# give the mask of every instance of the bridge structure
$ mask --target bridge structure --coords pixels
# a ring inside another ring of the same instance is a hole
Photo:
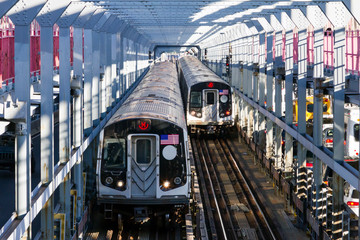
[[[281,186],[293,186],[294,198],[288,200],[294,203],[300,218],[311,225],[314,235],[338,239],[349,233],[354,221],[346,214],[344,200],[344,180],[360,191],[359,171],[345,161],[344,145],[346,105],[359,106],[360,43],[360,2],[356,0],[282,0],[180,1],[136,0],[132,1],[114,0],[62,0],[0,0],[1,33],[0,40],[0,80],[1,84],[0,116],[4,132],[14,125],[15,143],[15,169],[11,202],[4,203],[9,213],[0,213],[7,218],[1,224],[0,239],[54,239],[54,226],[60,218],[64,224],[64,239],[80,239],[85,229],[90,204],[85,197],[89,190],[87,185],[94,182],[95,177],[85,171],[96,166],[97,135],[107,121],[131,92],[149,67],[151,55],[157,48],[183,47],[197,56],[213,70],[230,82],[235,91],[235,100],[238,119],[237,126],[253,148],[271,168]],[[323,147],[323,98],[326,94],[330,100],[333,116],[333,151]],[[312,134],[307,133],[307,95],[313,98]],[[39,159],[36,165],[39,177],[34,178],[31,167],[32,144],[39,152]],[[314,154],[312,175],[306,169],[306,151]],[[332,169],[331,192],[324,183],[325,169]],[[38,218],[40,223],[40,232],[34,232],[33,222]],[[37,113],[38,129],[33,127],[36,106],[41,112]],[[298,120],[294,123],[294,102],[296,98]],[[35,129],[41,139],[34,145]],[[282,140],[282,130],[286,134]]]

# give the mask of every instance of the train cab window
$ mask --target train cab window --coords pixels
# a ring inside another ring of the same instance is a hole
[[[190,107],[195,108],[200,108],[201,106],[201,92],[191,92],[190,97]]]
[[[136,142],[136,162],[139,164],[149,164],[151,161],[151,141],[148,139],[138,139]]]
[[[106,168],[114,168],[121,169],[125,168],[126,164],[126,159],[125,152],[126,154],[125,147],[125,139],[119,138],[110,138],[104,140],[104,154],[103,152],[104,166]]]
[[[314,106],[311,102],[311,104],[308,104],[307,107],[307,112],[312,113],[314,108]]]
[[[214,92],[207,92],[206,95],[206,101],[207,105],[211,105],[215,103],[215,96]]]
[[[323,112],[327,112],[328,110],[328,106],[325,102],[323,105]]]
[[[360,141],[359,140],[359,124],[355,124],[354,127],[354,137],[356,142]]]

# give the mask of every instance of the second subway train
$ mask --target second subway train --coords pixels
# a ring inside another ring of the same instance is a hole
[[[185,206],[188,202],[190,191],[190,164],[189,159],[187,130],[175,64],[168,62],[155,64],[150,70],[131,95],[109,121],[101,132],[97,166],[97,202],[105,205],[105,217],[110,219],[117,216],[113,214],[135,215],[135,219],[140,221],[161,213],[169,213],[176,210],[179,205]]]
[[[182,92],[184,104],[186,112],[187,124],[192,134],[203,132],[212,134],[221,132],[225,129],[234,125],[234,108],[231,86],[215,74],[200,61],[196,58],[192,56],[186,56],[179,59],[179,70],[180,84]]]

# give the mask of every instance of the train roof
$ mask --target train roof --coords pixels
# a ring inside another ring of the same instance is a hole
[[[229,84],[218,76],[201,62],[200,60],[193,56],[184,56],[179,59],[179,60],[184,77],[187,83],[188,87],[190,87],[199,83],[204,82],[217,82],[225,84],[229,86]]]
[[[186,125],[182,100],[177,74],[176,66],[170,62],[162,62],[160,63],[155,63],[133,92],[129,97],[116,112],[106,125],[107,126],[122,120],[128,119],[143,118],[160,119],[169,121],[185,129]]]

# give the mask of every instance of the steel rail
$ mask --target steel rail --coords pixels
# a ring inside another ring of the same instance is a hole
[[[263,217],[264,221],[269,232],[272,238],[272,239],[276,240],[277,238],[270,225],[268,220],[256,198],[254,194],[251,189],[250,185],[245,177],[245,175],[241,169],[240,168],[233,155],[231,147],[228,145],[227,141],[222,140],[224,141],[223,142],[227,147],[229,150],[229,157],[233,164],[232,166],[234,167],[239,174],[243,180],[245,184],[247,189],[254,201],[258,209]],[[222,145],[221,142],[220,145]]]

